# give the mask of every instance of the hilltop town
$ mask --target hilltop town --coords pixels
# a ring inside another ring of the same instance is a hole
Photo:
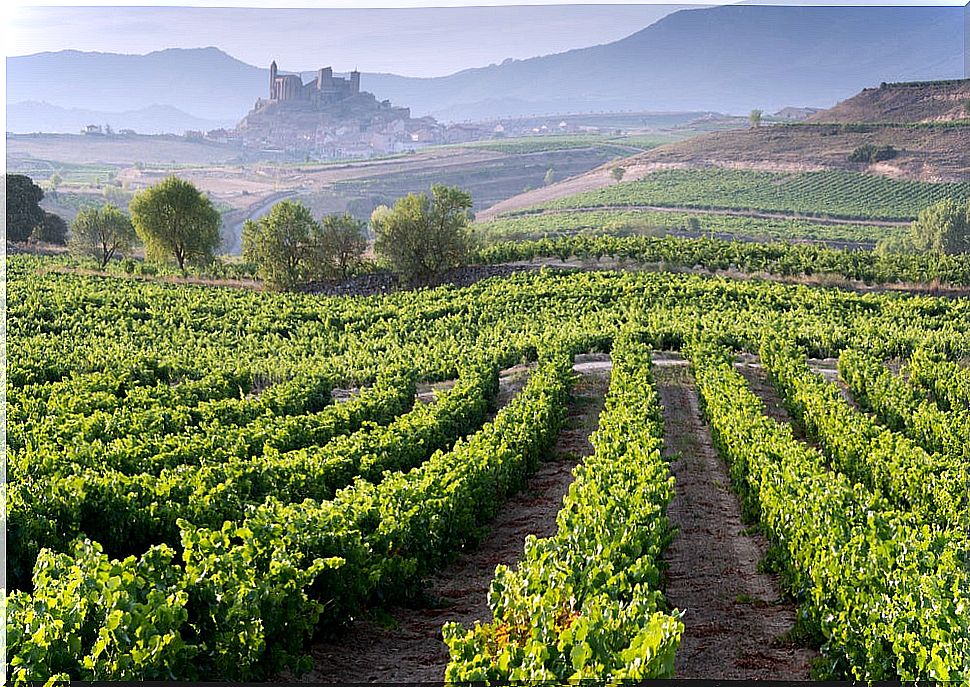
[[[354,69],[347,77],[334,76],[332,67],[320,68],[313,79],[305,84],[299,74],[281,74],[275,61],[270,66],[268,97],[258,99],[253,108],[237,127],[235,134],[244,145],[280,150],[284,152],[301,152],[319,159],[353,158],[398,153],[428,144],[449,142],[446,129],[431,117],[411,118],[410,108],[394,106],[387,100],[378,100],[374,94],[360,90],[360,73]]]

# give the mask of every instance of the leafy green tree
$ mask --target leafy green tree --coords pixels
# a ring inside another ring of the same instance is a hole
[[[472,203],[470,194],[460,188],[434,185],[430,194],[410,194],[398,200],[392,209],[377,208],[371,216],[372,227],[376,234],[375,252],[390,263],[392,269],[411,285],[427,283],[444,270],[462,264],[471,246],[472,237],[468,225]]]
[[[71,250],[76,254],[91,257],[98,261],[102,270],[116,254],[129,250],[136,241],[136,234],[130,218],[114,205],[106,204],[98,208],[86,208],[80,211],[73,222],[70,244]]]
[[[67,224],[63,218],[58,215],[44,211],[44,220],[34,228],[30,236],[31,240],[50,244],[63,245],[67,242],[68,231]]]
[[[321,267],[334,271],[345,279],[353,268],[361,262],[367,246],[367,239],[364,232],[366,223],[357,219],[348,213],[324,216],[321,221],[318,236],[315,241],[317,249],[317,261]]]
[[[943,254],[970,253],[970,200],[962,202],[952,199],[946,199],[922,210],[911,226],[909,239],[912,246],[917,252]]]
[[[758,128],[761,126],[763,113],[761,109],[753,109],[749,114],[749,120],[751,128]]]
[[[547,186],[552,184],[555,182],[556,178],[555,172],[553,168],[549,168],[546,173],[544,179],[544,184]]]
[[[274,205],[266,215],[258,220],[249,220],[244,224],[242,238],[244,258],[257,266],[259,276],[268,286],[278,289],[289,289],[316,276],[318,271],[313,243],[321,229],[306,206],[298,202],[284,200]]]
[[[625,167],[619,166],[614,166],[610,172],[612,177],[615,181],[620,182],[624,176],[626,171]]]
[[[16,174],[6,174],[5,180],[6,210],[6,232],[7,240],[16,241],[24,241],[28,239],[35,227],[44,221],[44,212],[39,206],[44,194],[42,189],[38,186],[27,176]]]
[[[146,257],[150,260],[161,261],[173,256],[183,273],[186,262],[206,264],[213,259],[213,253],[220,241],[220,216],[207,197],[189,182],[171,175],[158,184],[136,194],[129,206],[136,233],[146,245]]]

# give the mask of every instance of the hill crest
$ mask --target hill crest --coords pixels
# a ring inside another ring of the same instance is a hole
[[[866,88],[858,94],[839,103],[833,107],[808,117],[808,122],[829,123],[856,122],[871,123],[925,123],[958,121],[970,119],[970,78],[954,80],[925,82],[885,83],[876,88]]]

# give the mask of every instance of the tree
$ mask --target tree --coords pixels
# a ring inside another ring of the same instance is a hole
[[[749,115],[749,120],[751,128],[759,128],[761,125],[763,112],[759,109],[752,109]]]
[[[80,211],[74,220],[70,245],[72,252],[91,257],[98,261],[102,270],[117,253],[130,250],[136,239],[135,229],[130,218],[114,205],[106,204],[98,208],[87,208]]]
[[[546,173],[544,179],[544,183],[546,186],[550,185],[554,183],[556,179],[555,172],[553,168],[549,168]]]
[[[40,242],[59,245],[66,245],[68,232],[67,224],[63,218],[55,214],[44,211],[44,220],[34,228],[30,236],[30,240]]]
[[[427,283],[445,269],[460,265],[466,257],[471,244],[471,235],[468,229],[469,213],[472,203],[470,194],[458,188],[436,185],[431,188],[431,194],[410,194],[397,201],[392,209],[378,207],[371,216],[372,227],[376,234],[375,252],[388,261],[394,270],[409,284]]]
[[[60,174],[56,171],[51,174],[48,180],[48,187],[50,191],[52,196],[56,198],[57,194],[57,188],[62,184],[63,180]]]
[[[614,166],[610,171],[612,177],[615,181],[620,182],[624,176],[626,171],[624,167],[620,166]]]
[[[15,174],[6,174],[6,234],[7,240],[16,241],[26,241],[35,227],[44,221],[44,212],[39,206],[44,194],[42,189],[38,186],[27,176]]]
[[[257,266],[259,276],[268,286],[278,289],[290,289],[316,275],[312,242],[319,231],[319,226],[306,206],[298,202],[284,200],[274,205],[268,214],[256,221],[249,220],[244,224],[242,236],[244,258]]]
[[[952,198],[943,200],[922,210],[911,226],[909,240],[915,251],[942,254],[970,253],[970,200],[961,203]]]
[[[136,194],[129,206],[135,230],[146,246],[146,257],[157,262],[173,256],[184,273],[186,262],[205,264],[213,260],[213,252],[220,242],[220,216],[207,197],[189,182],[171,175],[158,184]]]
[[[366,223],[358,220],[349,213],[329,215],[322,218],[318,237],[316,241],[318,263],[338,273],[341,277],[346,278],[353,267],[360,263],[367,246],[367,239],[364,233]]]

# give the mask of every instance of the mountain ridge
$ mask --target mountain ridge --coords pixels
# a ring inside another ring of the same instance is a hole
[[[676,11],[618,41],[543,56],[466,69],[441,77],[415,77],[363,72],[361,88],[410,109],[415,116],[430,114],[450,121],[588,111],[715,111],[741,113],[757,108],[771,111],[795,103],[829,107],[873,83],[966,77],[964,7],[811,7],[728,5]],[[168,104],[201,119],[240,120],[266,89],[269,70],[244,63],[212,45],[205,48],[170,48],[142,55],[64,51],[7,58],[8,103],[30,100],[46,101],[63,108],[79,107],[101,111],[137,110],[153,102]]]
[[[192,130],[207,130],[234,125],[235,121],[198,118],[173,106],[161,103],[153,103],[145,107],[121,112],[111,112],[74,108],[63,108],[44,101],[23,101],[8,105],[6,113],[6,130],[18,133],[79,133],[85,126],[109,124],[114,130],[133,129],[142,134],[181,133]]]

